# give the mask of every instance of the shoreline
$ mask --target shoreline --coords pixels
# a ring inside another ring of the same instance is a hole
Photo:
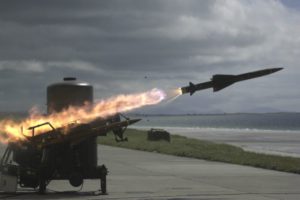
[[[198,139],[234,145],[242,148],[248,151],[273,155],[289,156],[294,157],[300,157],[300,131],[288,130],[287,131],[281,130],[275,130],[243,129],[209,128],[185,127],[154,127],[164,129],[172,134],[180,135],[185,137]],[[135,126],[131,127],[139,130],[148,130],[152,127],[148,126]]]

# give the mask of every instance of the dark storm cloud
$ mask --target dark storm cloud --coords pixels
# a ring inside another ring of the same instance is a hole
[[[291,86],[296,84],[288,78],[290,74],[299,74],[296,65],[300,53],[297,49],[300,42],[298,34],[300,30],[294,23],[299,17],[298,12],[291,12],[278,1],[211,1],[172,0],[164,1],[131,1],[125,0],[94,1],[90,0],[74,1],[10,1],[2,1],[0,9],[0,84],[1,107],[8,109],[27,109],[34,104],[45,105],[45,88],[47,84],[58,81],[64,76],[75,76],[92,83],[95,87],[97,99],[121,93],[136,92],[160,86],[167,88],[177,87],[190,81],[207,81],[213,73],[239,73],[259,69],[264,66],[289,66],[286,73],[281,76],[290,83],[284,87],[280,85],[280,94],[291,95]],[[199,108],[194,112],[215,112],[220,111],[237,112],[249,104],[255,110],[256,103],[248,101],[249,94],[238,87],[232,93],[228,92],[218,96],[207,93],[203,96],[197,96],[192,99],[186,98],[181,98],[171,105],[167,105],[158,110],[171,110],[175,112],[189,112],[195,108],[178,109],[186,102],[190,105],[199,102],[200,98],[202,103],[209,105],[204,108]],[[293,106],[295,97],[286,97],[286,103],[282,100],[269,107],[281,106],[283,110],[291,110],[288,100]],[[258,81],[251,94],[260,93],[263,89]],[[234,97],[235,92],[241,92],[245,97]],[[266,96],[262,95],[259,99],[261,105]],[[275,91],[267,91],[275,98]],[[20,103],[19,98],[24,99]],[[228,103],[230,98],[232,103]]]
[[[183,67],[175,64],[182,62],[183,58],[191,57],[203,52],[207,54],[229,44],[236,46],[254,43],[253,39],[248,41],[234,37],[223,39],[221,34],[214,32],[207,37],[199,38],[173,38],[171,31],[177,32],[182,31],[177,25],[178,16],[190,15],[204,20],[210,18],[213,1],[204,1],[200,4],[192,1],[185,3],[181,1],[153,1],[147,3],[138,1],[92,1],[85,3],[74,1],[62,4],[61,1],[40,4],[24,2],[1,7],[0,16],[4,23],[3,39],[2,43],[6,50],[1,52],[2,59],[30,59],[35,58],[41,60],[65,60],[66,56],[70,59],[82,59],[99,64],[103,64],[102,68],[128,69],[137,70],[147,68],[151,70],[168,70],[169,67],[179,70]],[[11,40],[5,40],[5,36],[10,37],[12,32],[15,37]]]

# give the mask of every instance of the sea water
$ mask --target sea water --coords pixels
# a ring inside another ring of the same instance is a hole
[[[269,113],[265,114],[218,114],[196,115],[177,115],[167,116],[169,115],[161,116],[144,115],[134,116],[142,119],[137,126],[142,127],[170,127],[193,128],[209,128],[224,129],[257,130],[265,130],[300,131],[300,113]]]
[[[147,130],[151,128],[162,128],[168,131],[172,134],[178,134],[188,137],[232,144],[239,146],[247,150],[266,153],[285,155],[300,157],[300,113],[279,113],[257,114],[248,114],[241,113],[237,114],[219,114],[197,115],[157,116],[149,116],[143,115],[131,116],[137,118],[143,119],[132,127]]]

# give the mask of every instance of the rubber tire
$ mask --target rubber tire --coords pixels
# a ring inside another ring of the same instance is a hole
[[[100,180],[101,190],[102,194],[107,194],[107,187],[106,180],[106,176],[103,176]]]
[[[46,188],[46,184],[45,180],[40,180],[39,185],[39,194],[45,194]]]

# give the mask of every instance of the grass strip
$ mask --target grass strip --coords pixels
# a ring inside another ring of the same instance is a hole
[[[108,137],[98,137],[98,143],[100,144],[125,148],[166,154],[201,159],[212,161],[216,161],[235,164],[244,165],[267,169],[280,171],[300,174],[300,158],[264,154],[245,151],[242,148],[226,144],[221,144],[212,142],[189,138],[177,135],[171,135],[171,142],[161,141],[147,141],[147,131],[128,129],[126,132],[130,141],[126,142],[115,142],[113,134],[108,134]]]

